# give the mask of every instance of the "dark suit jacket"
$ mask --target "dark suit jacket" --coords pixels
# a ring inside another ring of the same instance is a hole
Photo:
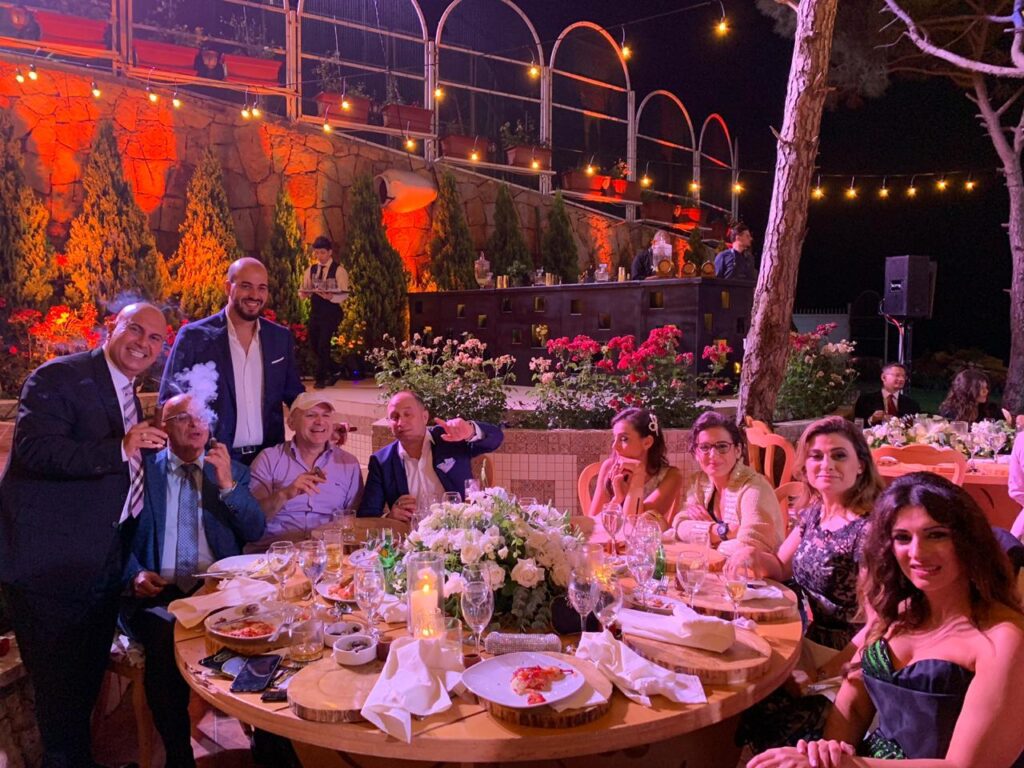
[[[630,271],[630,280],[643,280],[655,273],[653,262],[653,252],[651,248],[647,248],[637,253],[632,261]]]
[[[472,478],[471,458],[496,450],[503,442],[503,433],[499,427],[477,421],[483,435],[482,439],[472,442],[445,442],[440,437],[445,431],[437,425],[429,430],[434,442],[432,448],[432,462],[437,475],[445,491],[464,493],[465,481]],[[370,457],[367,480],[358,513],[359,517],[380,516],[383,512],[384,505],[392,506],[399,497],[410,493],[403,463],[398,450],[398,442],[395,441],[376,452]],[[447,472],[441,469],[448,459],[453,460]]]
[[[22,389],[11,454],[0,487],[0,580],[36,594],[58,599],[89,601],[98,579],[105,574],[107,559],[119,537],[118,524],[129,487],[129,464],[122,460],[123,416],[102,349],[52,359],[31,374]]]
[[[216,559],[240,554],[245,543],[258,540],[264,533],[266,519],[258,503],[249,491],[250,469],[238,462],[232,462],[232,476],[237,483],[236,487],[221,501],[213,466],[204,462],[201,495],[203,528],[211,550]],[[141,570],[159,572],[166,525],[167,472],[168,450],[164,449],[145,458],[145,482],[144,501],[125,571],[126,580],[130,582]]]
[[[213,427],[213,437],[231,447],[233,443],[237,419],[237,400],[228,337],[226,309],[217,314],[183,326],[178,333],[168,359],[161,382],[159,400],[163,402],[177,393],[172,380],[175,374],[196,364],[211,361],[215,362],[219,375],[217,397],[212,406],[218,420]],[[304,388],[299,378],[295,357],[293,336],[287,328],[261,318],[259,335],[264,367],[263,398],[263,448],[283,442],[285,437],[282,404],[289,405]]]
[[[755,280],[757,276],[757,271],[753,255],[749,250],[741,253],[729,248],[716,255],[714,264],[717,277],[727,279]]]
[[[861,393],[854,406],[854,417],[867,420],[876,411],[885,410],[883,398],[881,391]],[[899,416],[915,415],[922,412],[919,403],[905,395],[901,394],[897,399],[897,411]]]

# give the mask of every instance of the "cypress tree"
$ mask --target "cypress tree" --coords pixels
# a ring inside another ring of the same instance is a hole
[[[70,280],[66,290],[67,300],[74,305],[91,301],[104,308],[124,294],[156,301],[164,296],[168,280],[165,260],[158,250],[146,218],[125,178],[112,124],[106,121],[99,126],[95,143],[82,177],[84,196],[82,209],[72,221],[65,250],[66,264]]]
[[[279,321],[284,324],[305,323],[308,319],[309,310],[308,303],[301,300],[298,293],[304,269],[309,259],[307,248],[302,239],[294,205],[286,188],[283,184],[276,199],[271,235],[261,251],[261,259],[268,271],[269,302]]]
[[[344,305],[344,315],[339,332],[345,338],[362,340],[366,350],[382,346],[384,334],[405,340],[408,330],[407,275],[399,254],[387,240],[383,224],[380,203],[370,175],[362,175],[356,178],[350,190],[348,245],[344,261],[350,277],[350,294]]]
[[[501,184],[498,190],[495,206],[495,214],[494,229],[488,241],[487,252],[495,275],[515,275],[532,272],[532,261],[527,244],[523,236],[515,207],[507,184]]]
[[[564,283],[576,283],[579,272],[579,264],[575,240],[572,232],[571,225],[560,190],[555,196],[554,201],[548,216],[548,227],[542,242],[542,263],[546,272],[560,275]]]
[[[439,291],[460,290],[476,287],[473,259],[473,246],[468,226],[458,193],[455,177],[450,173],[444,173],[440,179],[438,199],[434,211],[431,239],[427,247],[428,262],[427,271]]]
[[[181,312],[188,318],[200,318],[216,312],[225,303],[224,286],[228,265],[241,256],[237,242],[223,181],[221,165],[212,150],[208,148],[195,169],[188,185],[184,219],[179,229],[180,241],[172,262],[173,292],[179,299]]]

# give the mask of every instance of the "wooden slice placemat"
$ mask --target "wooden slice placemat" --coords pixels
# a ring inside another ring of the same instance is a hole
[[[288,701],[294,713],[302,719],[327,723],[345,723],[360,722],[364,720],[360,712],[384,665],[380,660],[359,666],[341,666],[330,657],[326,656],[298,672],[288,686]]]
[[[639,655],[659,665],[676,672],[695,675],[705,684],[716,685],[740,684],[754,681],[766,674],[771,665],[772,650],[768,642],[751,630],[736,628],[736,640],[731,648],[720,654],[709,651],[681,646],[628,634],[623,634],[623,641]]]
[[[763,623],[791,620],[797,615],[797,594],[778,582],[768,581],[767,584],[782,590],[783,598],[748,600],[739,603],[739,616]],[[728,597],[722,577],[717,574],[708,574],[693,600],[693,609],[703,614],[729,619],[734,618],[733,605]],[[676,582],[682,592],[684,587]]]
[[[673,542],[664,545],[666,557],[666,569],[670,572],[676,572],[676,564],[685,546],[680,542]],[[710,572],[715,573],[720,572],[723,568],[727,558],[715,549],[709,548],[707,553],[708,557],[708,567]]]
[[[584,689],[590,687],[601,693],[607,699],[604,703],[557,712],[551,706],[543,706],[527,709],[508,707],[480,698],[480,703],[496,720],[522,726],[545,728],[561,728],[578,726],[595,721],[607,713],[611,707],[612,683],[590,663],[565,654],[546,653],[558,662],[571,665],[583,674],[586,681]]]

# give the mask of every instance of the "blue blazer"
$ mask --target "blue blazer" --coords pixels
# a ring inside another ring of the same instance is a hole
[[[34,371],[27,379],[21,393],[11,452],[0,487],[0,580],[45,597],[65,611],[92,601],[94,584],[109,571],[111,554],[119,535],[118,524],[129,487],[129,466],[120,453],[124,433],[122,413],[102,349],[52,359]]]
[[[475,457],[496,450],[503,442],[502,428],[477,421],[483,433],[482,439],[472,442],[446,442],[439,437],[445,432],[441,426],[432,427],[429,431],[433,439],[432,454],[432,464],[445,491],[463,493],[466,480],[472,478],[471,460]],[[361,504],[357,514],[361,517],[382,516],[385,503],[390,508],[399,497],[410,493],[403,463],[398,450],[398,442],[395,441],[376,452],[370,457],[367,479]],[[445,472],[441,467],[452,460],[449,468]]]
[[[240,463],[232,461],[232,476],[237,483],[235,488],[221,501],[213,467],[204,462],[201,495],[203,528],[215,559],[240,554],[245,543],[259,539],[264,533],[266,519],[258,503],[249,491],[249,469]],[[141,570],[160,572],[166,520],[167,476],[168,448],[145,457],[145,482],[143,508],[140,515],[125,569],[125,578],[129,583]]]
[[[162,403],[178,392],[172,380],[175,374],[198,363],[213,361],[219,374],[217,399],[211,405],[218,418],[212,428],[214,437],[228,446],[233,446],[236,425],[237,401],[228,336],[226,309],[216,314],[184,326],[179,331],[167,360],[160,387],[159,399]],[[289,329],[262,318],[259,333],[264,370],[262,415],[263,429],[263,448],[283,442],[285,437],[282,404],[290,405],[304,389],[299,377],[295,356],[293,335]]]

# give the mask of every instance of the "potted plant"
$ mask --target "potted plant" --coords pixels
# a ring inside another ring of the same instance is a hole
[[[315,98],[320,116],[333,116],[354,122],[364,123],[368,122],[372,101],[361,82],[348,83],[339,66],[336,62],[321,60],[316,67],[316,75],[320,85],[320,90]]]
[[[672,223],[675,204],[670,198],[650,190],[642,190],[641,195],[641,219],[667,223]]]
[[[846,401],[853,389],[858,374],[849,361],[855,345],[844,339],[834,343],[828,341],[828,337],[837,328],[834,323],[819,325],[814,331],[806,333],[790,332],[790,345],[783,380],[776,403],[774,417],[775,421],[813,419],[829,414]]]
[[[699,223],[701,214],[700,209],[700,205],[698,201],[689,197],[685,197],[678,199],[673,212],[673,221],[684,224],[691,223],[695,224]]]
[[[610,177],[602,173],[600,167],[592,162],[586,162],[582,162],[577,168],[562,173],[562,188],[571,191],[600,195],[609,182]]]
[[[460,121],[451,121],[446,125],[445,133],[440,142],[443,156],[464,159],[471,158],[476,151],[478,160],[486,161],[489,156],[489,144],[486,138],[469,133]]]
[[[618,199],[633,201],[641,201],[641,187],[639,182],[627,180],[629,170],[625,161],[619,158],[611,168],[609,183],[605,187],[606,193]]]
[[[542,143],[538,140],[536,130],[531,120],[527,118],[524,120],[517,120],[515,124],[508,122],[502,125],[500,131],[502,146],[506,153],[507,164],[514,166],[532,168],[535,162],[542,169],[549,169],[551,165],[551,151],[546,142]]]
[[[385,101],[381,111],[384,126],[401,130],[422,133],[432,133],[433,111],[417,105],[405,104],[397,85],[397,79],[393,76],[389,76],[387,84]]]
[[[278,53],[267,39],[265,26],[256,19],[249,17],[233,17],[227,21],[234,39],[243,46],[232,52],[224,54],[223,59],[226,74],[225,79],[229,81],[272,87],[280,86],[280,75],[283,62],[277,59]]]

